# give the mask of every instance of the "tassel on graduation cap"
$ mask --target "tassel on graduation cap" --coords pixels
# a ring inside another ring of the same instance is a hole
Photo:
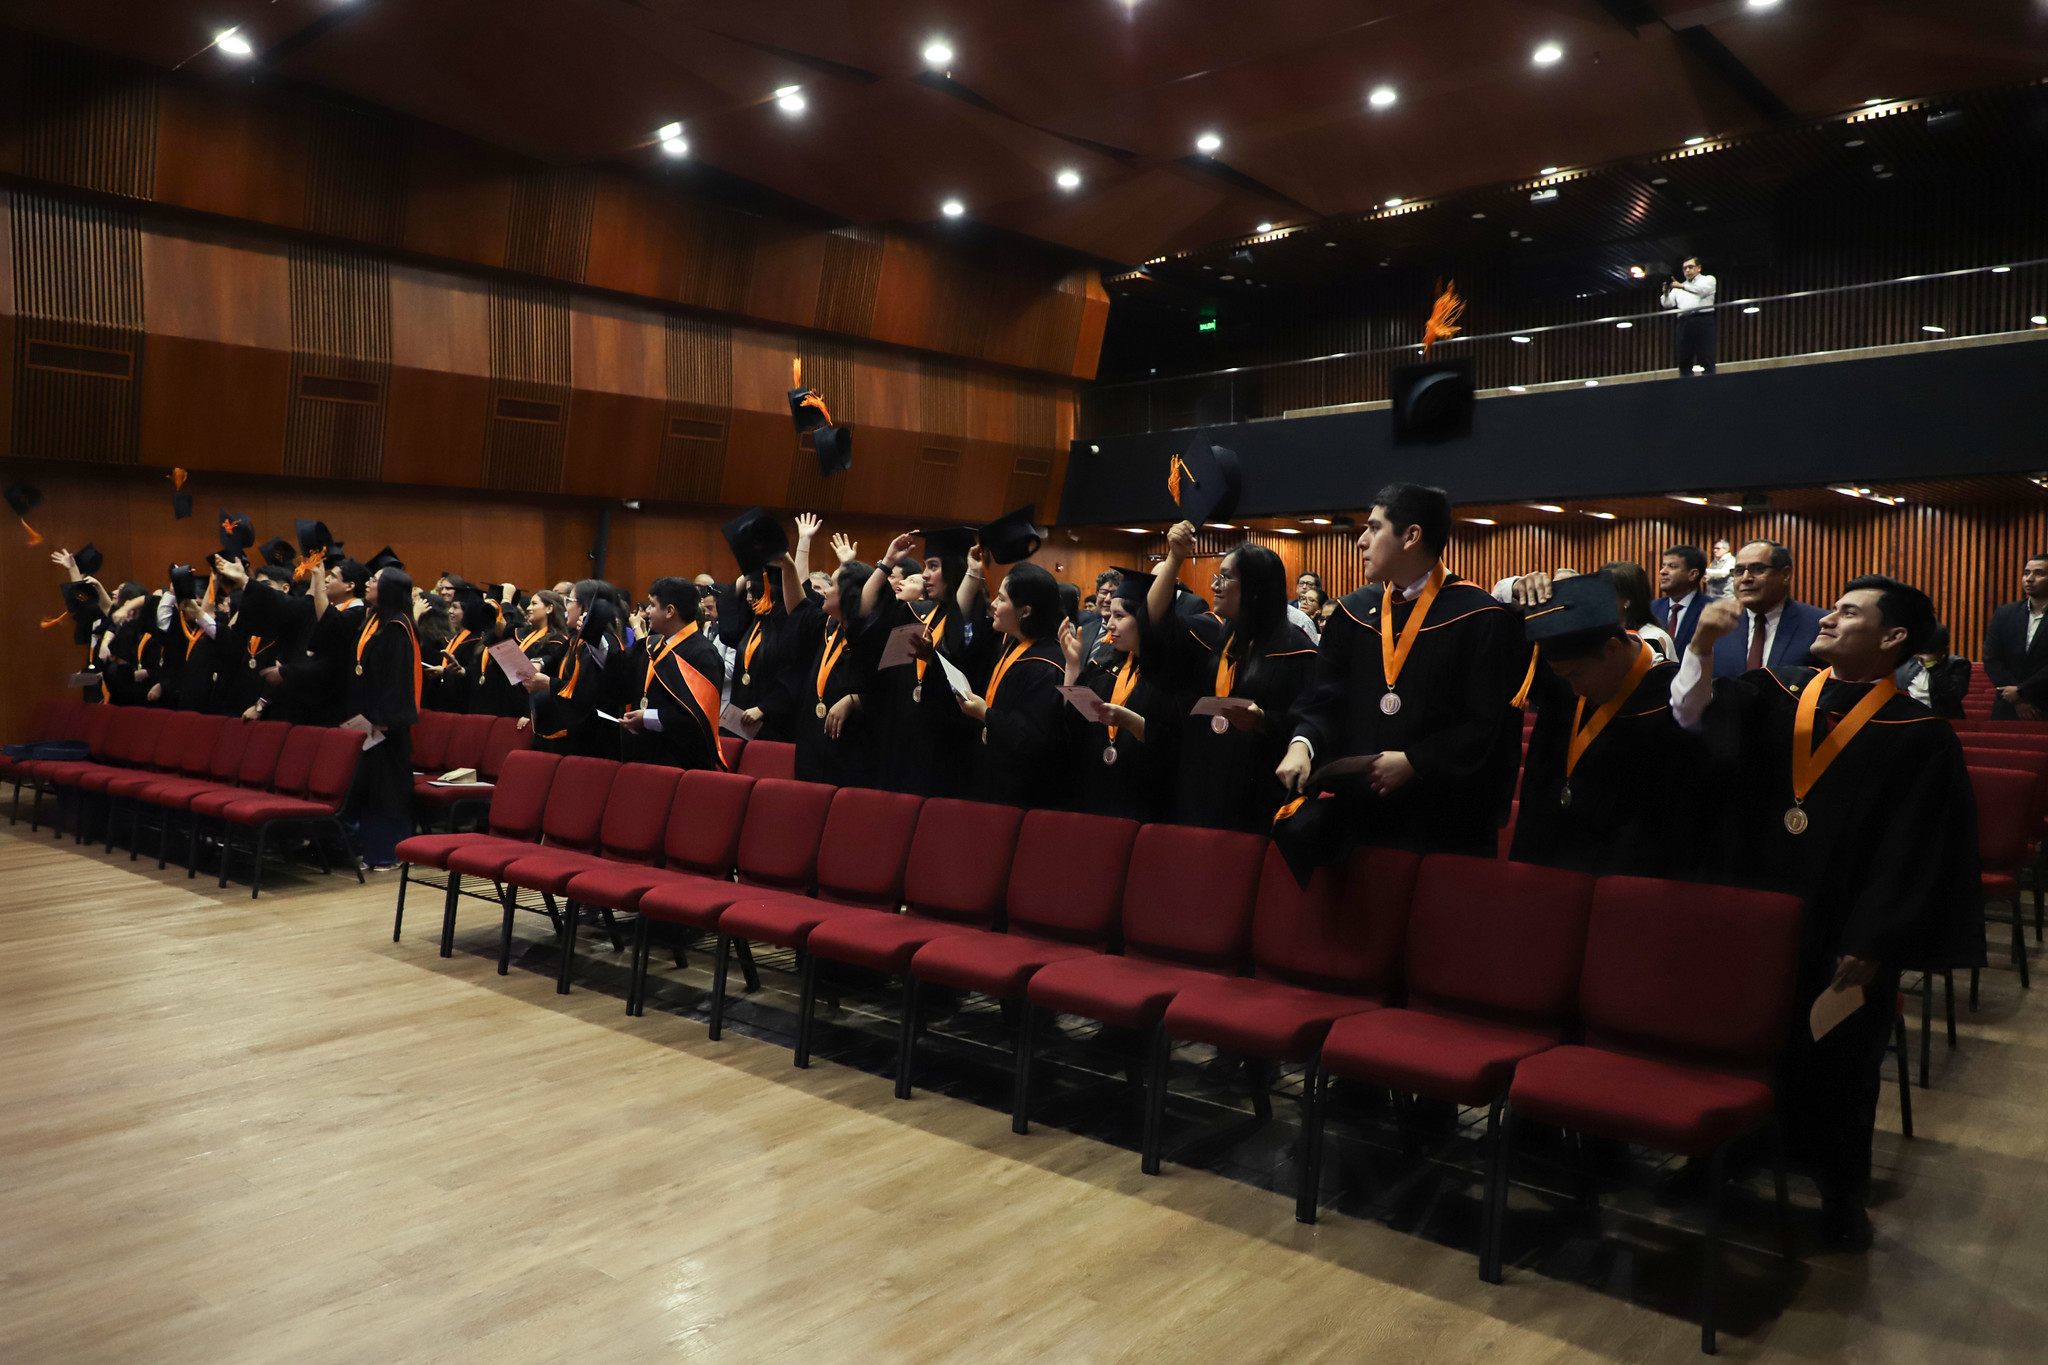
[[[41,505],[43,498],[42,490],[19,479],[4,490],[5,502],[18,518],[28,534],[27,544],[33,546],[43,544],[44,538],[27,520],[29,514]]]
[[[186,469],[175,467],[171,470],[169,477],[173,485],[172,505],[175,520],[189,519],[193,512],[192,496],[182,491],[189,477]]]
[[[1422,354],[1427,356],[1434,343],[1439,340],[1446,340],[1456,335],[1461,329],[1458,324],[1466,303],[1455,293],[1455,280],[1439,281],[1439,294],[1425,323]]]

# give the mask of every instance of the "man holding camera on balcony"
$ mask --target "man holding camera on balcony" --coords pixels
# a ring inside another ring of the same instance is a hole
[[[1688,257],[1681,264],[1683,279],[1671,279],[1660,299],[1660,306],[1676,310],[1676,348],[1679,377],[1691,377],[1697,364],[1707,376],[1715,374],[1716,324],[1714,309],[1717,284],[1714,276],[1703,273],[1697,258]]]

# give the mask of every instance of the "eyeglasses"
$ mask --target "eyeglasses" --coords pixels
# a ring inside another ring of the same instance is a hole
[[[1770,572],[1774,571],[1775,566],[1765,563],[1738,563],[1731,569],[1731,576],[1740,577],[1761,576]]]
[[[1220,571],[1213,575],[1210,584],[1212,590],[1219,589],[1229,583],[1237,581],[1234,575]]]

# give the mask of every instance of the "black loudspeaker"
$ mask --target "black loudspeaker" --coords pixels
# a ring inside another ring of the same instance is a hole
[[[1392,439],[1395,445],[1425,443],[1434,444],[1471,435],[1475,389],[1472,358],[1427,361],[1395,368],[1391,373],[1389,394],[1393,415]]]

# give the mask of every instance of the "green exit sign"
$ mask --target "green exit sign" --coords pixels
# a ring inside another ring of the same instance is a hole
[[[1209,333],[1218,331],[1218,322],[1214,319],[1203,319],[1198,321],[1197,328],[1198,332]]]

